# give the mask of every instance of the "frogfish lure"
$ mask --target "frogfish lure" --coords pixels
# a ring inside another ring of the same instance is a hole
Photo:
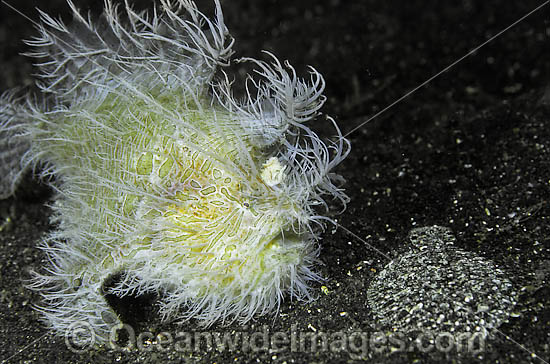
[[[162,0],[154,11],[137,12],[127,3],[119,7],[107,0],[101,17],[95,21],[83,16],[72,2],[67,0],[75,19],[69,27],[42,11],[38,37],[27,41],[40,73],[36,80],[41,96],[15,96],[14,92],[5,92],[0,100],[0,198],[12,195],[22,174],[30,168],[40,171],[54,189],[53,218],[55,229],[46,236],[41,245],[47,256],[47,265],[34,273],[30,286],[44,296],[38,308],[53,331],[61,334],[76,321],[88,322],[97,340],[107,341],[112,328],[122,320],[106,300],[106,293],[122,297],[153,292],[159,295],[159,312],[164,320],[196,320],[206,326],[216,323],[245,322],[255,316],[277,311],[284,296],[302,300],[312,299],[311,282],[321,279],[314,267],[318,259],[320,233],[330,218],[321,214],[329,210],[328,198],[344,205],[349,201],[340,186],[342,178],[332,171],[349,153],[349,144],[331,117],[323,116],[336,130],[335,137],[323,140],[305,124],[319,118],[323,101],[324,78],[310,66],[308,78],[299,78],[291,65],[266,52],[267,62],[243,57],[237,61],[250,63],[256,71],[245,79],[242,98],[235,98],[232,89],[233,82],[223,69],[231,62],[233,40],[225,26],[220,1],[215,0],[215,14],[208,18],[191,0]]]

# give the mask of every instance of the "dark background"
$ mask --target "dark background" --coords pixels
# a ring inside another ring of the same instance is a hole
[[[516,363],[521,362],[543,363],[531,353],[550,361],[550,273],[549,208],[550,88],[550,4],[537,12],[400,103],[349,136],[353,150],[337,171],[347,179],[346,189],[352,201],[338,221],[374,247],[392,257],[407,249],[405,236],[412,227],[435,224],[451,227],[458,238],[458,246],[491,259],[508,272],[521,291],[516,316],[499,329],[512,339],[496,334],[485,353],[465,359],[452,354],[411,352],[358,355],[349,352],[281,353],[262,352],[118,353],[102,350],[78,355],[68,351],[62,339],[50,335],[31,306],[41,298],[23,287],[28,271],[44,265],[44,257],[35,245],[49,228],[47,203],[52,194],[37,182],[27,179],[15,197],[0,202],[0,363],[55,362],[86,363],[143,363],[199,361],[204,362],[342,362],[368,360],[375,362],[451,361]],[[262,57],[261,49],[270,50],[281,59],[288,59],[304,76],[309,64],[325,75],[328,100],[323,112],[335,117],[344,134],[542,3],[534,1],[419,1],[415,2],[359,1],[224,0],[225,21],[235,39],[236,56]],[[329,227],[323,237],[320,269],[330,293],[325,295],[318,284],[319,299],[308,305],[286,301],[277,317],[262,317],[246,326],[214,327],[216,331],[254,331],[267,324],[271,331],[288,331],[293,323],[301,331],[380,331],[369,312],[365,293],[371,278],[389,262],[364,243],[340,229]],[[30,21],[1,4],[0,9],[0,89],[32,86],[32,61],[18,54],[28,49],[21,41],[36,34]],[[160,325],[152,312],[139,310],[142,300],[116,302],[137,324],[152,330],[182,330],[176,325]],[[39,18],[34,6],[69,21],[70,17],[65,1],[19,1],[15,7],[33,19]],[[98,13],[102,2],[75,1],[78,7]],[[208,12],[213,8],[210,1],[200,1],[198,6]],[[135,7],[145,8],[152,3],[140,1]],[[192,322],[185,330],[197,329]],[[315,129],[324,134],[323,124]],[[232,66],[238,75],[241,66]]]

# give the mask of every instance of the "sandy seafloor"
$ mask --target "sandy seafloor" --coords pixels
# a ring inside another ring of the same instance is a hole
[[[259,317],[246,325],[214,326],[205,331],[249,338],[256,331],[254,346],[239,345],[233,350],[218,350],[204,346],[181,351],[173,347],[163,351],[153,344],[136,351],[92,350],[79,354],[70,351],[62,338],[52,336],[42,324],[32,305],[40,302],[39,295],[24,288],[23,280],[45,263],[43,253],[36,248],[38,240],[52,227],[48,221],[51,192],[28,177],[15,196],[0,203],[0,363],[158,363],[177,362],[342,363],[347,362],[400,363],[453,362],[514,363],[550,361],[550,204],[550,4],[511,29],[351,135],[352,152],[337,170],[347,179],[346,190],[352,200],[338,221],[356,236],[329,226],[322,240],[320,272],[327,281],[314,287],[319,299],[307,304],[286,300],[277,316]],[[543,2],[531,1],[424,1],[410,2],[321,0],[317,1],[264,0],[260,1],[226,0],[224,6],[227,25],[235,38],[236,56],[259,56],[263,48],[291,61],[303,75],[308,64],[314,65],[325,77],[328,100],[323,112],[333,116],[346,133]],[[425,350],[410,342],[403,350],[366,341],[362,347],[336,342],[340,334],[348,338],[354,331],[372,337],[389,331],[379,326],[369,309],[366,292],[370,281],[389,262],[381,253],[393,258],[407,250],[406,237],[411,228],[435,224],[447,226],[455,232],[458,247],[494,261],[512,280],[521,293],[512,318],[488,339],[482,351],[458,354],[455,346],[447,354],[436,348]],[[30,21],[0,5],[0,89],[31,85],[32,61],[18,54],[27,48],[19,41],[34,34]],[[160,323],[154,313],[154,301],[134,298],[113,303],[139,331],[193,332],[202,330],[192,322],[182,326]],[[36,20],[35,6],[67,18],[67,6],[61,1],[19,1],[16,7]],[[290,345],[295,336],[304,333],[324,333],[332,339],[329,348]],[[262,342],[264,335],[290,340],[281,350]],[[100,2],[74,0],[81,9]],[[320,124],[314,128],[322,134],[324,126]],[[212,3],[200,1],[208,10]]]

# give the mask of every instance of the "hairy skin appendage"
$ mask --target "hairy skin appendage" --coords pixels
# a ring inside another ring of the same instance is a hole
[[[12,195],[20,177],[29,167],[40,171],[54,189],[53,220],[57,228],[46,237],[41,246],[48,256],[48,264],[35,274],[30,286],[44,297],[39,309],[55,332],[61,334],[75,321],[88,322],[100,343],[109,339],[110,328],[122,322],[105,298],[106,293],[121,296],[159,293],[160,313],[165,320],[197,319],[204,325],[246,320],[277,310],[285,294],[297,299],[312,299],[310,283],[320,279],[314,268],[317,259],[319,235],[329,218],[318,214],[328,206],[324,198],[338,199],[345,208],[348,198],[335,183],[342,179],[331,171],[348,155],[349,144],[331,118],[325,117],[334,127],[337,134],[333,141],[323,141],[305,124],[319,117],[319,111],[324,102],[322,76],[311,67],[308,79],[299,78],[292,67],[267,52],[268,62],[245,58],[237,61],[251,62],[257,69],[246,81],[246,96],[241,100],[233,97],[230,78],[220,69],[230,64],[233,42],[225,25],[219,0],[213,20],[207,17],[190,0],[162,1],[155,12],[135,13],[129,5],[120,8],[106,0],[103,16],[95,22],[83,16],[69,0],[75,19],[70,27],[42,12],[39,36],[27,42],[34,50],[28,54],[38,60],[40,76],[37,82],[42,96],[15,97],[15,93],[6,92],[0,100],[0,198]],[[105,283],[115,276],[121,277],[109,286]]]

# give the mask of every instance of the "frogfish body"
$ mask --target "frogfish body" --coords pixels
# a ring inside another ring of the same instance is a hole
[[[324,101],[322,76],[311,67],[309,80],[300,79],[288,62],[281,63],[269,52],[270,62],[242,58],[256,66],[255,77],[247,76],[245,97],[238,101],[231,92],[232,83],[222,68],[230,64],[232,40],[225,25],[218,0],[214,19],[207,18],[190,0],[171,1],[163,1],[153,15],[138,13],[126,4],[122,21],[117,7],[108,1],[102,17],[95,23],[83,17],[72,2],[68,2],[74,13],[74,23],[69,27],[43,13],[39,37],[27,42],[35,49],[28,55],[40,59],[38,84],[42,95],[17,99],[7,92],[0,100],[0,193],[0,197],[12,196],[23,172],[38,165],[56,193],[52,205],[55,228],[42,242],[49,264],[35,273],[30,287],[40,291],[44,299],[39,309],[53,329],[61,333],[76,321],[88,322],[98,340],[106,340],[120,319],[105,298],[105,294],[137,295],[149,292],[160,293],[159,310],[165,319],[197,319],[202,323],[248,321],[256,314],[266,314],[277,309],[286,292],[298,299],[312,299],[310,282],[320,279],[314,268],[318,253],[319,232],[327,218],[321,215],[318,207],[327,207],[326,196],[338,199],[345,206],[347,200],[332,169],[346,157],[350,147],[332,120],[337,135],[333,141],[322,141],[306,124],[317,117]],[[115,275],[121,277],[108,287],[105,283]]]

